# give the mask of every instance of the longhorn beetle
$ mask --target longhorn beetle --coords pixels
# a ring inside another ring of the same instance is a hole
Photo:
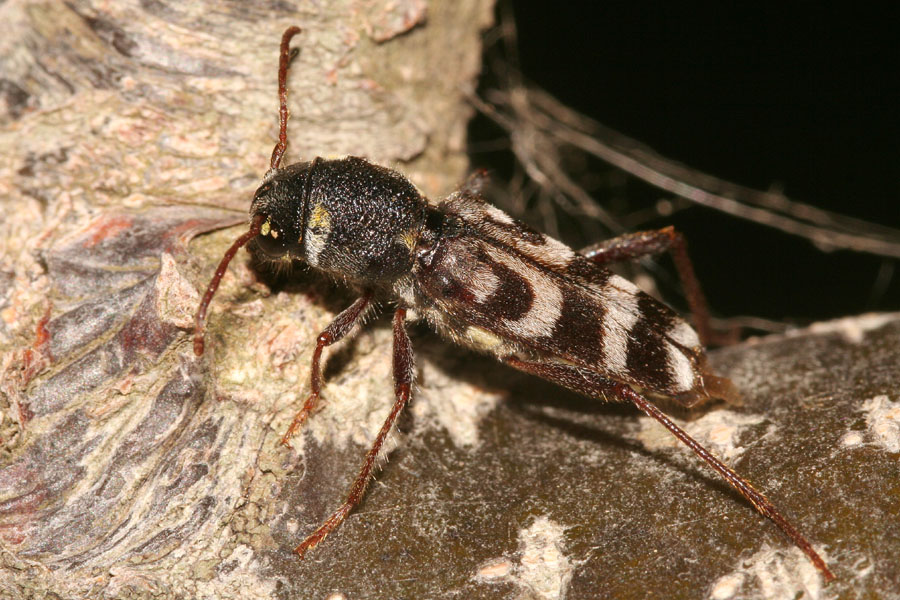
[[[393,371],[395,402],[344,502],[336,512],[294,549],[301,558],[341,524],[361,498],[372,476],[383,443],[410,398],[414,374],[412,349],[405,328],[406,312],[413,309],[444,336],[457,343],[494,356],[506,364],[593,398],[628,401],[668,429],[793,541],[830,582],[835,576],[801,533],[759,492],[662,413],[647,397],[669,397],[687,406],[709,399],[736,399],[734,384],[711,373],[701,341],[710,339],[705,301],[696,280],[682,237],[671,228],[618,237],[578,254],[560,242],[529,228],[481,199],[484,173],[477,173],[456,192],[436,203],[427,201],[402,174],[354,156],[332,161],[320,158],[280,167],[286,147],[287,105],[286,74],[293,55],[289,42],[301,29],[290,26],[281,37],[279,72],[280,130],[269,169],[251,204],[249,229],[226,250],[195,315],[194,352],[203,355],[205,314],[229,262],[243,245],[265,262],[289,262],[299,260],[360,290],[362,295],[318,336],[312,358],[310,393],[281,440],[285,445],[314,409],[321,395],[321,357],[324,348],[344,338],[370,312],[379,298],[396,302],[393,320]],[[670,250],[687,292],[700,335],[669,308],[639,290],[635,285],[603,268],[604,264]]]

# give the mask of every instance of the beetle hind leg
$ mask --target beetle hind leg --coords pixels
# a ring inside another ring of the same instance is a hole
[[[726,465],[675,423],[652,403],[628,385],[605,378],[593,372],[570,364],[521,360],[516,355],[503,358],[504,363],[520,370],[540,377],[587,396],[601,398],[612,398],[633,403],[641,411],[656,420],[714,470],[761,514],[774,522],[812,562],[823,574],[828,582],[835,577],[824,561],[804,536],[787,520],[763,494],[759,492],[746,480]]]

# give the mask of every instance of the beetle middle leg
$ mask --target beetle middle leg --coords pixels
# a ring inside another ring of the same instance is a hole
[[[372,479],[379,454],[387,437],[410,398],[413,379],[414,365],[411,344],[404,326],[406,309],[398,308],[395,312],[393,320],[393,372],[395,399],[393,407],[366,456],[363,466],[356,478],[344,503],[314,532],[295,548],[295,552],[302,558],[306,551],[314,547],[345,520],[350,511],[359,503],[367,486]]]
[[[721,345],[735,342],[734,336],[731,332],[718,333],[711,326],[708,305],[696,275],[688,253],[685,237],[671,226],[656,230],[644,231],[627,234],[598,243],[581,250],[580,254],[599,265],[637,259],[647,256],[653,256],[668,251],[671,255],[683,287],[699,338],[704,345],[715,344]]]
[[[356,300],[353,304],[338,315],[317,338],[316,347],[313,354],[311,372],[311,391],[302,408],[294,417],[291,423],[281,440],[282,445],[287,445],[290,439],[302,425],[314,409],[319,399],[321,392],[321,356],[324,348],[339,341],[349,333],[357,322],[363,317],[371,305],[372,293],[367,291],[363,296]]]

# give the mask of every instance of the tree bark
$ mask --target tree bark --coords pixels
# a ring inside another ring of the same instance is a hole
[[[300,567],[289,551],[319,514],[316,502],[295,490],[307,457],[302,436],[291,450],[276,443],[307,389],[309,346],[345,298],[323,280],[297,284],[286,293],[273,294],[243,257],[236,260],[213,307],[207,356],[193,358],[188,336],[198,296],[237,227],[189,242],[198,234],[245,222],[251,196],[265,170],[277,135],[277,69],[279,36],[289,24],[303,27],[288,81],[291,116],[286,164],[316,156],[357,155],[402,169],[428,196],[449,192],[466,173],[465,132],[471,109],[464,100],[480,69],[481,31],[492,22],[491,1],[347,0],[342,2],[172,3],[33,2],[13,0],[0,4],[3,34],[0,44],[0,187],[4,216],[0,231],[0,342],[3,401],[0,527],[3,547],[0,597],[129,597],[275,597]],[[355,466],[357,445],[370,435],[367,420],[328,431],[329,410],[313,433],[347,449],[347,472],[334,473],[337,485]],[[376,421],[391,385],[379,379],[369,392]],[[263,555],[279,554],[279,566]]]

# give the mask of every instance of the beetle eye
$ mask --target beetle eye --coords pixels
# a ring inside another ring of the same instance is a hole
[[[278,258],[285,255],[288,250],[287,238],[281,229],[271,223],[271,219],[267,219],[260,228],[260,232],[256,239],[256,243],[258,247],[263,253],[272,258]]]

